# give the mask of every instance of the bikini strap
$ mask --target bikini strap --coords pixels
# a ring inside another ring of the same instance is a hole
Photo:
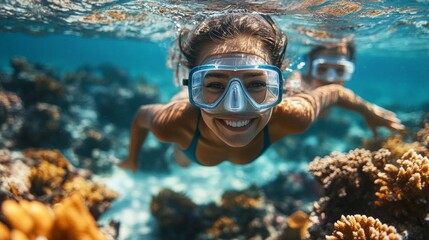
[[[267,124],[264,128],[263,137],[263,149],[261,153],[262,153],[269,148],[270,144],[271,145],[268,126]]]

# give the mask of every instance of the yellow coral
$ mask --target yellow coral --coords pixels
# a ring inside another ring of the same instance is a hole
[[[223,233],[235,233],[239,232],[240,228],[240,226],[236,224],[232,218],[226,216],[222,216],[214,222],[212,226],[206,232],[212,236],[216,238],[217,238],[221,237]]]
[[[230,191],[224,193],[221,200],[221,204],[223,208],[228,209],[244,208],[246,209],[253,208],[257,208],[261,206],[262,202],[260,195],[252,196],[253,195],[246,192],[240,192]]]
[[[340,220],[334,224],[334,230],[331,236],[326,236],[326,240],[356,240],[361,239],[394,240],[399,240],[403,238],[399,235],[394,227],[383,224],[377,219],[363,215],[350,215],[346,216],[342,215]]]
[[[63,187],[63,191],[67,193],[79,192],[81,196],[85,199],[89,206],[91,207],[99,203],[106,201],[110,201],[116,199],[119,195],[115,192],[109,189],[102,184],[91,182],[84,178],[79,176],[75,176],[64,183]]]
[[[37,160],[38,162],[45,161],[46,161],[57,166],[61,168],[67,168],[71,167],[70,163],[64,157],[59,150],[44,150],[28,149],[22,154],[27,157]]]
[[[287,218],[286,223],[286,227],[283,231],[279,238],[279,239],[298,240],[306,239],[307,237],[307,230],[310,224],[309,216],[304,212],[302,211],[296,211]]]
[[[61,240],[63,239],[76,240],[86,239],[91,240],[104,240],[106,238],[99,230],[95,221],[84,204],[82,197],[79,194],[75,194],[65,199],[60,203],[55,205],[53,210],[41,203],[36,201],[21,201],[18,203],[12,200],[7,200],[2,203],[2,213],[12,229],[9,230],[6,226],[0,224],[0,239],[25,239],[38,239]]]
[[[375,203],[378,207],[387,204],[398,204],[398,208],[393,208],[396,214],[405,213],[412,215],[414,213],[421,215],[425,215],[425,206],[419,210],[419,206],[423,205],[418,203],[421,202],[427,202],[424,205],[428,205],[427,200],[429,197],[429,162],[428,158],[416,153],[412,148],[402,156],[401,159],[397,160],[397,165],[389,164],[385,166],[384,171],[379,173],[375,183],[379,185],[379,190],[375,193],[378,199]]]
[[[37,167],[31,169],[30,179],[31,185],[30,191],[34,194],[40,196],[40,195],[49,194],[55,189],[62,185],[62,183],[67,172],[62,168],[52,164],[46,161],[42,161]]]

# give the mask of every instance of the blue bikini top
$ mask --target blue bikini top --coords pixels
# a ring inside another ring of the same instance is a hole
[[[196,128],[191,144],[187,149],[181,151],[192,161],[201,165],[202,165],[198,160],[196,156],[196,149],[199,138],[200,137],[199,124],[201,117],[201,113],[199,113],[197,121]],[[271,145],[269,137],[268,126],[265,126],[263,130],[264,132],[263,149],[255,159],[262,155],[269,147]]]

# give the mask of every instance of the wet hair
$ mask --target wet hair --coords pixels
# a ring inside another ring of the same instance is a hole
[[[201,23],[192,30],[186,29],[181,30],[177,41],[180,56],[176,56],[176,60],[177,64],[176,69],[176,75],[179,75],[180,67],[184,66],[190,69],[197,65],[197,59],[201,51],[205,44],[221,42],[241,36],[251,36],[261,41],[263,49],[267,51],[269,57],[272,64],[280,68],[284,65],[287,45],[287,37],[283,34],[270,16],[258,14],[252,14],[230,13],[231,14],[220,15],[212,17]]]
[[[314,58],[314,57],[318,55],[322,52],[327,52],[336,53],[347,56],[348,59],[353,62],[355,61],[355,47],[353,43],[351,42],[341,42],[337,43],[331,43],[327,44],[319,45],[311,49],[309,53],[308,54],[308,62],[311,62]]]

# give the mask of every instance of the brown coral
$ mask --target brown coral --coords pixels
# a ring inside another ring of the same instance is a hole
[[[379,190],[375,193],[378,198],[379,199],[375,202],[377,206],[390,205],[397,205],[397,207],[392,207],[393,212],[397,215],[416,216],[421,219],[426,216],[429,202],[429,162],[428,158],[416,153],[412,148],[398,160],[396,165],[392,164],[387,164],[384,169],[384,171],[379,173],[375,183],[379,185]]]
[[[382,144],[383,148],[387,149],[397,158],[399,158],[405,154],[409,149],[413,149],[417,152],[420,153],[424,153],[426,149],[418,141],[415,141],[410,143],[404,142],[404,141],[400,135],[394,135],[390,137]]]
[[[427,148],[426,154],[429,154],[429,123],[426,123],[422,129],[417,132],[416,137],[419,142],[424,146]]]
[[[341,196],[347,195],[347,187],[358,188],[363,184],[365,176],[372,176],[377,170],[372,162],[372,155],[370,151],[363,149],[355,149],[346,154],[335,152],[328,156],[323,158],[317,157],[309,164],[309,170],[323,185],[327,192],[334,191]]]
[[[262,199],[260,194],[256,189],[252,188],[251,188],[246,191],[226,191],[222,196],[221,200],[221,204],[222,208],[227,209],[231,209],[229,210],[240,208],[248,209],[253,208],[257,208],[261,206],[262,204]]]
[[[0,190],[4,192],[8,197],[7,198],[18,200],[25,199],[36,199],[48,204],[56,204],[66,197],[76,192],[80,193],[95,219],[96,219],[107,209],[111,207],[111,202],[118,197],[117,193],[109,189],[103,184],[91,181],[90,176],[81,170],[76,170],[58,150],[43,150],[27,149],[23,154],[25,157],[20,160],[9,159],[10,163],[3,165],[0,162]]]
[[[157,196],[152,197],[151,206],[151,212],[158,220],[161,225],[169,226],[184,225],[187,213],[191,212],[197,205],[184,195],[180,193],[175,192],[169,189],[162,189]]]
[[[399,235],[394,227],[383,224],[377,219],[363,215],[356,215],[348,216],[341,216],[341,219],[334,224],[334,231],[331,236],[326,236],[326,240],[355,240],[362,239],[395,240],[399,240],[403,238]]]
[[[79,194],[75,194],[63,200],[52,209],[41,203],[36,201],[27,201],[23,200],[18,203],[12,200],[6,200],[2,205],[2,212],[11,228],[10,230],[5,226],[0,223],[0,239],[8,239],[7,236],[19,235],[23,237],[18,239],[37,239],[41,238],[53,240],[61,239],[78,240],[82,239],[95,240],[99,240],[108,239],[99,230],[95,221],[92,217],[85,205],[82,198]]]

